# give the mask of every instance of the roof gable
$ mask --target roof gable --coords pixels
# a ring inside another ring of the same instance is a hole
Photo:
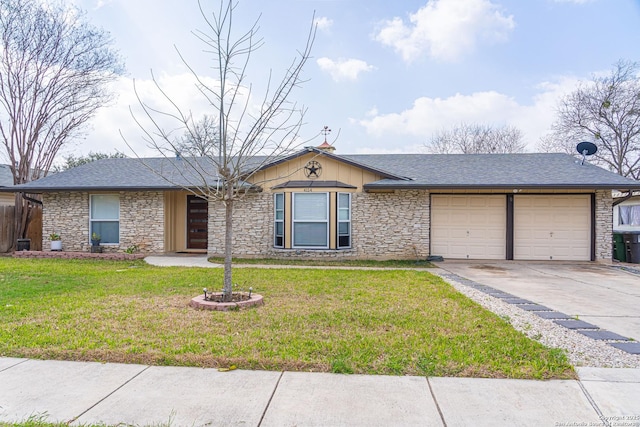
[[[290,155],[266,164],[256,170],[258,171],[262,171],[296,159],[303,156],[313,153],[317,156],[322,157],[326,157],[332,160],[350,165],[381,176],[385,179],[408,180],[409,178],[386,170],[382,168],[372,166],[365,163],[361,163],[357,160],[352,159],[351,156],[341,156],[313,147],[306,147],[306,148]]]

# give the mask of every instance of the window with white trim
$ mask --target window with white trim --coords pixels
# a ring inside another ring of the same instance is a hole
[[[338,220],[338,237],[337,248],[351,248],[351,193],[338,193],[338,201],[337,206],[338,212],[337,216]]]
[[[284,193],[275,193],[274,196],[274,246],[280,248],[284,247]]]
[[[634,200],[621,203],[613,208],[613,230],[619,232],[640,230],[640,204],[635,200]]]
[[[618,225],[625,226],[640,226],[640,205],[618,205],[619,212],[618,219]]]
[[[110,194],[96,194],[90,196],[90,226],[89,239],[95,233],[99,235],[102,244],[115,244],[119,243],[119,213],[120,211],[119,196]]]
[[[293,226],[292,235],[294,248],[329,248],[329,193],[293,193],[292,210],[293,210],[292,221]]]

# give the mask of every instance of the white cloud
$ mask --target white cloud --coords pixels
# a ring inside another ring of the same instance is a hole
[[[327,31],[333,24],[333,20],[326,17],[320,17],[315,19],[314,24],[318,26],[316,27],[320,30]]]
[[[96,4],[95,9],[99,9],[107,5],[108,4],[112,3],[113,0],[97,0]]]
[[[492,43],[504,42],[515,26],[513,15],[506,16],[499,7],[488,0],[429,0],[426,5],[421,8],[415,13],[410,14],[408,24],[398,17],[386,22],[383,28],[374,36],[375,40],[392,47],[399,53],[406,62],[410,62],[418,58],[425,52],[433,58],[444,61],[455,61],[467,52],[473,51],[477,42]]]
[[[160,156],[159,152],[150,148],[144,139],[144,132],[135,122],[130,112],[130,108],[144,128],[152,133],[156,132],[151,122],[146,118],[134,93],[134,84],[132,79],[123,77],[114,83],[111,89],[119,95],[113,105],[100,109],[95,117],[90,121],[91,137],[73,148],[73,153],[94,151],[107,152],[120,151],[133,156],[132,149],[140,156]],[[192,75],[188,73],[174,75],[162,74],[156,77],[159,84],[174,103],[186,114],[191,114],[196,120],[204,114],[215,114],[215,110],[197,89]],[[166,113],[176,113],[175,109],[167,99],[162,96],[151,79],[135,79],[136,88],[140,97],[148,106]],[[156,114],[157,121],[164,131],[175,137],[183,136],[184,129],[178,121],[166,115]],[[216,87],[217,81],[207,77],[200,77],[203,82],[212,87]],[[247,93],[243,93],[244,97],[238,102],[244,102]],[[256,107],[252,105],[250,109],[253,113]]]
[[[594,1],[596,0],[553,0],[554,2],[559,3],[567,3],[584,4],[589,3]]]
[[[487,124],[496,126],[511,125],[522,129],[529,151],[534,151],[540,137],[547,133],[555,117],[555,108],[559,98],[574,89],[578,83],[578,79],[565,77],[553,82],[545,82],[538,85],[539,92],[533,97],[530,104],[521,104],[511,97],[494,91],[478,92],[468,95],[457,94],[447,98],[437,98],[421,97],[415,100],[411,108],[398,113],[379,114],[356,121],[359,125],[363,126],[368,134],[374,137],[389,140],[395,138],[420,138],[425,144],[435,132],[458,125],[462,122]]]
[[[360,73],[376,70],[374,66],[368,64],[364,61],[357,59],[340,59],[336,61],[326,57],[322,57],[317,60],[317,63],[322,70],[329,73],[335,82],[349,80],[353,81],[357,80]]]

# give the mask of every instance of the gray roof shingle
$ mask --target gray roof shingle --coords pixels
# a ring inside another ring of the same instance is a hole
[[[386,171],[398,177],[405,177],[409,179],[397,179],[389,178],[365,185],[365,189],[420,188],[579,188],[602,189],[640,189],[640,182],[631,180],[587,163],[583,165],[575,158],[567,154],[527,153],[523,154],[465,154],[441,155],[417,154],[331,155],[330,157],[375,170]],[[25,184],[9,188],[35,192],[57,191],[138,190],[178,189],[182,187],[194,187],[194,182],[201,186],[206,178],[198,176],[186,167],[184,159],[161,158],[128,159],[104,159],[84,165]],[[214,166],[203,159],[198,159],[202,168],[211,172],[206,177],[208,186],[215,186],[217,179]],[[257,158],[255,164],[259,164],[261,159]]]
[[[0,164],[0,187],[7,186],[12,186],[13,184],[13,175],[11,171],[10,166],[5,164]]]
[[[402,182],[387,179],[366,185],[365,188],[490,188],[516,187],[521,188],[619,188],[623,189],[640,188],[640,182],[626,178],[586,162],[582,166],[577,158],[566,154],[550,153],[523,153],[521,154],[469,154],[361,155],[345,156],[353,161],[365,163],[374,167],[379,166],[411,178],[410,182]]]

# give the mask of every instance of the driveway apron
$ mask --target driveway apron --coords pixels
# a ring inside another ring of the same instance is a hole
[[[613,266],[583,262],[561,263],[550,263],[507,261],[444,261],[437,266],[451,273],[550,308],[625,337],[640,341],[640,276]]]

